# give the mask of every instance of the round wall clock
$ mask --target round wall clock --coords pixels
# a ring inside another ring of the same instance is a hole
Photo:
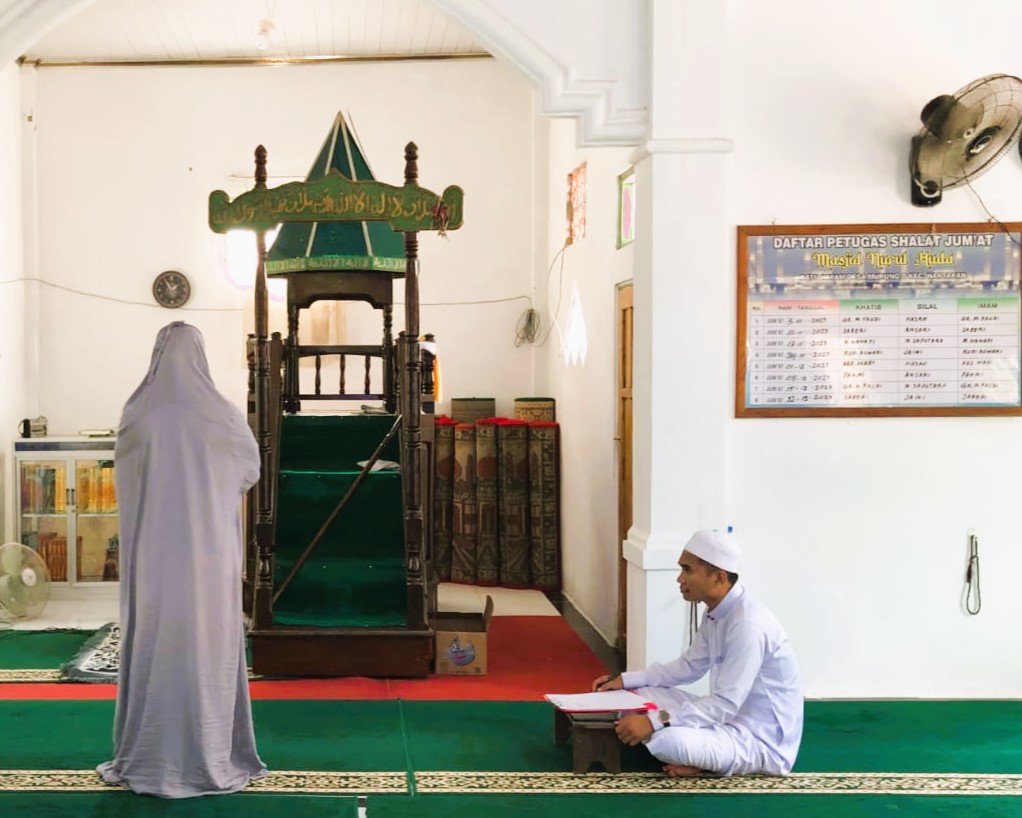
[[[179,308],[187,302],[190,296],[190,283],[184,274],[177,271],[169,270],[159,274],[154,280],[152,289],[153,295],[158,304],[167,308]]]

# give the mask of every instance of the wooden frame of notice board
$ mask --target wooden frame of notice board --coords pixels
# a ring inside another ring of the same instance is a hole
[[[1020,356],[1022,349],[1022,301],[1020,297],[1022,224],[936,224],[739,226],[737,230],[737,304],[736,417],[829,417],[1022,415]]]

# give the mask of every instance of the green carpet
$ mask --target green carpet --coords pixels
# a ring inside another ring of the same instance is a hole
[[[407,767],[403,746],[400,701],[281,701],[263,700],[252,702],[259,752],[265,763],[272,769],[305,770],[344,770],[405,771]]]
[[[543,702],[496,702],[478,703],[435,701],[431,702],[403,702],[410,765],[413,770],[486,770],[515,772],[524,771],[571,771],[572,755],[570,746],[553,744],[553,718],[551,705]],[[622,747],[622,768],[627,771],[660,769],[645,749]]]
[[[406,771],[399,703],[394,701],[268,701],[252,702],[260,756],[271,769],[298,770],[331,770]],[[87,769],[107,759],[112,751],[113,701],[0,701],[0,769]],[[63,735],[67,740],[53,740]]]
[[[729,815],[808,816],[817,804],[839,804],[837,816],[950,814],[968,804],[968,815],[1022,815],[1022,744],[1017,738],[1022,702],[808,702],[807,725],[799,761],[792,776],[672,781],[656,772],[658,766],[642,748],[623,748],[624,775],[571,775],[571,749],[552,744],[552,707],[541,702],[339,701],[262,700],[253,703],[258,747],[276,782],[249,796],[263,798],[278,792],[304,792],[413,794],[406,804],[384,798],[378,807],[394,816],[458,815],[476,797],[490,797],[496,810],[525,797],[524,815],[561,802],[597,808],[603,803],[593,798],[613,795],[619,814],[634,814],[646,804],[688,804],[693,815],[727,803]],[[65,784],[47,788],[77,791],[96,764],[110,756],[113,701],[0,701],[0,792],[8,774],[15,790],[25,788],[10,770],[68,771]]]
[[[47,668],[57,668],[74,656],[95,631],[65,630],[31,631],[20,631],[8,630],[0,632],[0,669]]]
[[[138,816],[187,816],[197,818],[270,818],[286,815],[290,818],[355,818],[357,814],[357,796],[279,795],[257,795],[244,793],[179,800],[167,800],[124,792],[84,793],[0,793],[0,815],[42,818],[134,818]]]
[[[1022,701],[864,701],[860,702],[808,702],[802,744],[795,771],[860,771],[1014,773],[1022,773],[1022,743],[1019,739],[1019,726],[1022,722]],[[1022,801],[1018,807],[1022,814]]]
[[[552,707],[541,702],[259,700],[252,703],[260,753],[271,769],[394,771],[414,770],[537,771],[565,772],[571,769],[570,749],[552,744]],[[1018,726],[1022,721],[1022,701],[973,701],[965,702],[808,702],[805,736],[795,772],[987,773],[1009,774],[1022,772],[1022,742],[1018,738]],[[0,701],[0,769],[75,769],[92,767],[110,753],[113,701],[55,701]],[[625,748],[625,770],[656,770],[656,765],[641,748]]]
[[[1022,721],[1022,701],[871,702],[807,702],[803,741],[795,771],[832,772],[851,771],[993,773],[1022,773],[1022,741],[1018,741],[1018,726]],[[409,702],[405,704],[411,757],[415,769],[452,770],[567,770],[571,768],[569,751],[553,745],[551,707],[544,703],[499,703]],[[647,753],[641,748],[622,754],[624,770],[655,769]],[[488,724],[487,731],[465,730],[468,713],[477,724]],[[492,740],[494,735],[516,737],[513,742]]]

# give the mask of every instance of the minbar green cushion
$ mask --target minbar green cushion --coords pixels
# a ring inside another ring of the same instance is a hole
[[[395,415],[353,415],[285,415],[282,420],[280,467],[282,471],[292,469],[307,471],[359,471],[358,461],[368,460],[395,422]],[[381,459],[400,462],[400,434],[396,434],[381,454]]]
[[[407,623],[407,600],[401,475],[398,471],[369,473],[319,542],[304,565],[273,606],[274,622],[278,625],[332,627],[405,627]],[[277,501],[275,588],[279,588],[305,549],[356,480],[360,470],[357,461],[368,459],[393,425],[394,415],[340,415],[336,416],[284,416],[282,423],[281,465]],[[397,434],[380,457],[397,462],[401,456]]]

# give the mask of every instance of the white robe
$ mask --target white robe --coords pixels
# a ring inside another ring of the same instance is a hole
[[[267,771],[256,750],[247,677],[241,597],[242,534],[240,513],[242,494],[259,479],[259,452],[243,414],[217,391],[211,379],[199,330],[177,321],[159,331],[148,374],[124,407],[116,445],[116,485],[120,517],[120,589],[121,659],[114,731],[114,759],[97,767],[105,781],[124,784],[136,792],[174,798],[238,791]]]

